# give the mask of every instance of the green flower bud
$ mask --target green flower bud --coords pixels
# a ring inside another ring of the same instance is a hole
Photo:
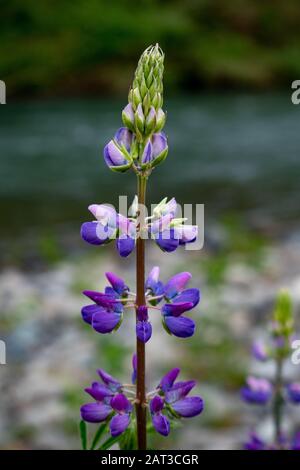
[[[158,130],[161,130],[165,122],[165,116],[161,108],[163,101],[162,95],[163,89],[164,54],[157,43],[155,46],[151,46],[145,50],[139,60],[132,86],[130,90],[128,99],[135,114],[135,131],[139,139],[143,139]],[[144,122],[140,119],[143,112]],[[158,124],[156,113],[159,113]]]

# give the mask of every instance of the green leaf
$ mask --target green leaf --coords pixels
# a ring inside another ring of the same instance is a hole
[[[90,448],[90,450],[94,450],[97,444],[98,444],[106,430],[107,426],[107,421],[100,426],[95,434],[94,438],[93,439],[92,444]]]
[[[81,420],[79,425],[80,437],[81,437],[82,449],[85,450],[87,449],[87,430],[86,423],[82,420]]]
[[[120,438],[120,436],[114,437],[110,436],[98,449],[99,450],[107,450],[111,448],[113,444],[115,444]]]

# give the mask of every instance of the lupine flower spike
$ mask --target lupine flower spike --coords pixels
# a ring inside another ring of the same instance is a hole
[[[256,341],[252,347],[252,353],[255,359],[261,362],[273,361],[275,368],[275,375],[272,381],[263,377],[247,377],[246,384],[241,390],[241,398],[248,403],[261,406],[266,405],[271,406],[274,426],[274,437],[273,442],[268,442],[264,440],[254,431],[252,431],[247,442],[243,445],[246,450],[299,449],[299,432],[294,436],[289,437],[283,433],[282,427],[283,413],[289,404],[296,405],[300,403],[300,383],[296,382],[285,382],[283,372],[284,363],[291,356],[292,352],[291,344],[294,333],[293,316],[291,302],[289,295],[286,291],[281,291],[278,295],[273,316],[273,320],[271,326],[271,336],[269,342],[265,343]]]
[[[122,214],[107,204],[90,204],[89,209],[93,219],[82,224],[81,239],[94,246],[105,246],[113,241],[120,256],[126,257],[136,250],[136,287],[132,290],[123,279],[111,272],[106,273],[108,284],[102,292],[87,289],[82,293],[89,299],[89,303],[83,307],[81,312],[83,320],[97,333],[108,334],[117,331],[121,326],[124,316],[131,315],[135,320],[135,327],[131,333],[137,337],[137,349],[132,360],[133,367],[132,384],[123,384],[103,371],[98,371],[102,382],[95,382],[85,391],[95,400],[80,407],[82,420],[80,426],[83,444],[86,445],[86,422],[101,423],[92,443],[94,449],[100,437],[109,430],[112,439],[101,444],[104,450],[117,441],[122,449],[130,448],[147,449],[147,419],[151,420],[155,430],[166,437],[171,429],[170,422],[175,419],[190,418],[200,414],[203,409],[202,397],[189,395],[195,385],[195,381],[175,382],[180,369],[173,369],[162,379],[154,390],[146,395],[145,345],[156,333],[152,327],[152,315],[160,315],[163,327],[167,333],[178,338],[188,338],[194,335],[196,327],[194,320],[188,316],[190,311],[196,307],[200,300],[199,289],[186,287],[192,276],[188,271],[173,275],[167,282],[160,281],[160,269],[155,265],[145,277],[145,239],[150,238],[163,251],[169,253],[196,241],[199,227],[186,224],[186,219],[179,217],[175,198],[165,198],[157,204],[148,218],[144,213],[147,182],[153,170],[166,159],[168,152],[168,139],[163,130],[167,116],[163,108],[163,85],[164,55],[159,45],[148,47],[140,58],[122,115],[123,126],[119,128],[104,147],[103,154],[104,162],[111,171],[122,173],[132,170],[137,178],[137,193],[127,214]]]

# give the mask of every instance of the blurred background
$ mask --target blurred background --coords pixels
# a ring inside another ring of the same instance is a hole
[[[141,1],[67,0],[1,1],[0,56],[0,78],[7,84],[7,104],[0,111],[0,234],[0,339],[5,340],[7,348],[7,365],[0,365],[0,447],[8,449],[45,449],[80,448],[77,433],[79,406],[88,400],[82,389],[96,378],[96,369],[102,367],[127,382],[130,374],[130,358],[134,345],[132,316],[126,317],[120,333],[101,337],[81,321],[80,310],[85,303],[81,291],[86,288],[100,290],[105,286],[104,271],[115,271],[134,286],[134,254],[127,260],[120,259],[112,246],[102,249],[84,244],[78,235],[81,223],[91,219],[86,207],[91,203],[117,203],[119,195],[135,196],[134,174],[119,175],[109,172],[102,159],[102,148],[121,124],[121,113],[139,55],[149,44],[158,42],[166,53],[165,86],[165,108],[168,113],[166,129],[170,148],[168,159],[151,176],[148,198],[153,204],[165,196],[174,197],[181,203],[205,203],[205,246],[200,252],[178,251],[172,255],[162,254],[155,245],[148,243],[147,266],[162,265],[162,280],[167,280],[175,271],[188,270],[193,273],[193,286],[201,288],[202,302],[192,315],[198,325],[195,337],[184,342],[166,335],[157,318],[153,318],[154,334],[148,348],[148,380],[150,388],[169,368],[180,366],[186,379],[195,378],[199,384],[198,390],[206,401],[205,412],[165,439],[151,437],[151,446],[182,449],[227,449],[240,448],[250,428],[259,422],[259,431],[268,438],[272,430],[268,415],[240,404],[239,389],[248,371],[260,373],[249,357],[253,337],[263,337],[277,290],[284,286],[291,292],[297,319],[300,305],[300,233],[299,216],[300,138],[299,127],[300,107],[291,103],[291,82],[300,78],[300,10],[298,0],[231,0]],[[300,416],[288,409],[285,426],[298,429]],[[287,372],[296,380],[300,378],[300,367],[287,364]],[[266,367],[262,373],[272,374],[272,368]]]

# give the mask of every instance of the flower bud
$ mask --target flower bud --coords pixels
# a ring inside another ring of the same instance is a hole
[[[164,113],[161,109],[163,100],[162,98],[163,86],[164,55],[157,43],[155,46],[151,46],[145,50],[140,59],[136,70],[134,80],[128,98],[133,110],[135,113],[135,130],[138,136],[148,136],[155,132],[162,129],[165,121]],[[156,112],[159,112],[159,124],[156,123]],[[143,126],[140,119],[142,109],[144,119]],[[138,117],[136,113],[138,110]]]
[[[122,114],[122,119],[125,126],[132,131],[136,130],[135,129],[134,124],[134,113],[131,102],[123,109]]]

